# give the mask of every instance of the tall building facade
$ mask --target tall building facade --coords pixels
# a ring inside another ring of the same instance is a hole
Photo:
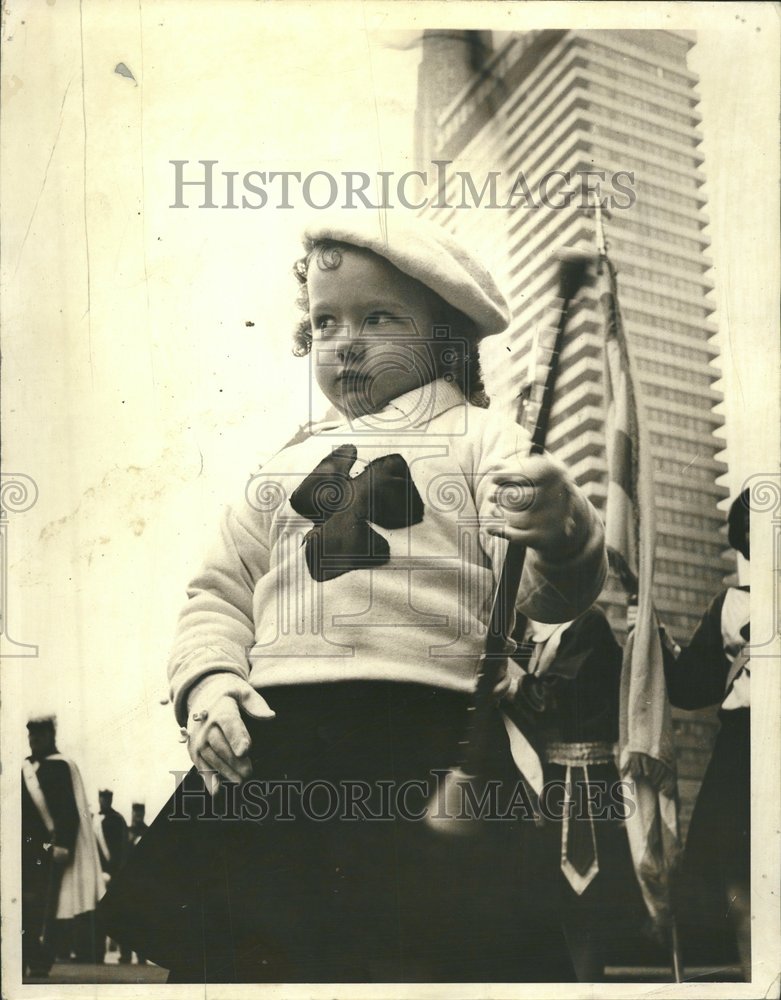
[[[550,353],[558,278],[556,254],[561,247],[596,249],[594,200],[606,202],[602,219],[611,258],[618,272],[620,303],[646,408],[654,465],[657,536],[654,601],[671,634],[685,643],[734,562],[726,550],[723,512],[716,507],[728,494],[718,480],[728,469],[717,457],[725,441],[716,435],[724,420],[713,408],[720,402],[710,292],[706,204],[696,75],[686,65],[693,39],[683,32],[548,30],[505,36],[492,52],[482,39],[483,61],[456,91],[446,92],[440,82],[447,41],[423,48],[418,87],[425,100],[427,125],[419,118],[416,150],[450,174],[430,212],[485,253],[501,276],[513,313],[512,327],[482,355],[486,380],[497,405],[515,408],[519,392],[532,381],[530,411],[538,402]],[[598,509],[604,512],[606,496],[602,353],[604,326],[593,289],[579,294],[560,359],[547,448],[563,459]],[[679,770],[685,822],[706,760],[714,725],[712,714],[678,715]],[[619,636],[624,632],[626,596],[612,576],[600,600]],[[462,66],[465,47],[462,39],[457,50]],[[600,195],[584,192],[600,184]]]

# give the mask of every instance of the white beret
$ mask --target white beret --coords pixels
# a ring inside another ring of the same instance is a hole
[[[380,217],[379,213],[346,212],[317,219],[304,229],[304,243],[307,250],[315,241],[328,240],[348,244],[367,249],[386,259],[401,271],[431,289],[446,302],[470,318],[476,324],[477,340],[503,331],[509,324],[510,312],[506,301],[488,270],[461,242],[442,228],[432,223],[390,211]]]

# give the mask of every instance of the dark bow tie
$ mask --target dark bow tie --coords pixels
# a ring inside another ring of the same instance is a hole
[[[373,460],[358,476],[351,478],[350,472],[357,458],[357,448],[347,443],[336,449],[319,463],[290,496],[290,504],[296,512],[314,522],[314,526],[305,537],[307,567],[313,579],[319,582],[330,580],[353,570],[381,566],[390,560],[390,550],[387,540],[371,528],[369,521],[388,529],[406,527],[421,522],[424,506],[405,460],[397,453]]]

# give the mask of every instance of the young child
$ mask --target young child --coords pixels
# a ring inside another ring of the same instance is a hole
[[[508,326],[508,307],[489,273],[463,245],[436,226],[387,218],[384,230],[349,216],[335,222],[318,222],[305,232],[305,256],[296,266],[305,316],[296,333],[296,354],[308,354],[318,386],[344,419],[339,424],[280,452],[249,483],[241,501],[226,511],[216,546],[188,592],[169,667],[173,704],[195,767],[134,853],[134,871],[107,901],[117,936],[122,923],[132,946],[172,969],[170,981],[508,981],[571,978],[563,947],[522,896],[522,820],[478,821],[476,837],[445,837],[421,821],[439,776],[458,761],[498,577],[509,539],[528,547],[517,607],[538,621],[569,621],[590,606],[601,590],[606,570],[602,529],[596,513],[560,465],[546,456],[529,457],[528,434],[486,410],[477,344]],[[518,780],[499,713],[488,742],[488,766],[505,807]],[[224,816],[227,796],[241,819],[204,820],[203,779]],[[133,895],[151,892],[161,903],[132,918]]]

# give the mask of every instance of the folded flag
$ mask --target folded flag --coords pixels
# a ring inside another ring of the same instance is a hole
[[[670,877],[679,856],[678,823],[675,760],[671,712],[664,679],[661,639],[652,595],[655,543],[655,528],[652,456],[637,382],[634,377],[630,345],[625,334],[619,306],[616,273],[606,253],[601,255],[597,289],[605,323],[604,359],[605,427],[608,474],[606,517],[606,541],[610,562],[628,593],[638,595],[637,623],[625,646],[620,695],[619,741],[619,766],[623,776],[634,783],[635,810],[626,822],[635,869],[647,907],[654,921],[664,925],[670,918]]]

